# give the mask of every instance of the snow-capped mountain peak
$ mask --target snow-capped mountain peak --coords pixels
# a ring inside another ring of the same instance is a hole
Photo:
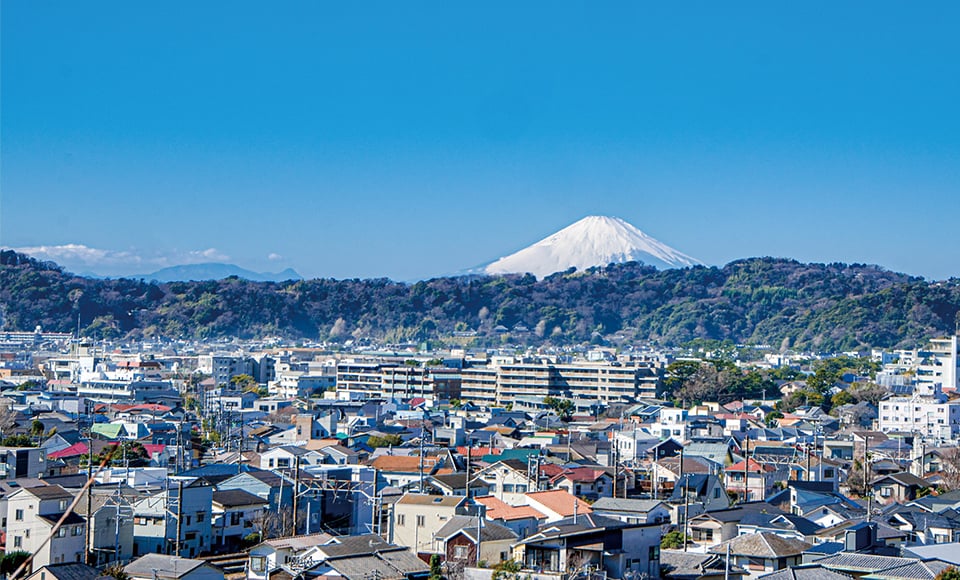
[[[483,268],[483,272],[490,274],[517,273],[531,273],[540,278],[575,266],[579,270],[615,263],[638,261],[663,269],[699,265],[699,261],[668,246],[644,233],[629,223],[619,218],[603,216],[588,216],[534,244],[511,255],[496,260]]]

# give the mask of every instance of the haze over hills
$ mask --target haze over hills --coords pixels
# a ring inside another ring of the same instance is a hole
[[[290,267],[278,273],[256,272],[232,264],[216,263],[201,263],[197,264],[181,265],[164,268],[150,274],[125,276],[131,278],[162,282],[219,280],[233,276],[243,279],[256,282],[280,282],[290,280],[302,280],[302,276]]]
[[[473,271],[494,275],[510,273],[530,273],[539,278],[574,267],[580,270],[616,263],[639,262],[661,269],[666,269],[702,265],[699,261],[657,240],[620,218],[603,216],[588,216],[528,247],[479,268]]]

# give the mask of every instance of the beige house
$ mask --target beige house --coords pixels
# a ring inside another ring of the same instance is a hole
[[[410,547],[415,553],[432,553],[434,548],[434,535],[456,515],[468,515],[468,499],[463,496],[444,496],[407,493],[394,504],[390,528],[391,532],[390,542],[400,546]]]

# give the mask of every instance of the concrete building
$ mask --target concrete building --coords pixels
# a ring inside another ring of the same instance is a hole
[[[7,500],[7,552],[21,550],[34,554],[33,567],[37,568],[48,565],[83,561],[85,552],[84,548],[85,520],[79,515],[71,513],[66,519],[49,542],[43,543],[74,499],[74,495],[57,484],[27,488],[22,488],[10,495]]]
[[[193,557],[210,550],[212,543],[212,487],[202,479],[169,479],[166,489],[133,504],[134,524],[133,556],[153,553],[160,554],[174,554],[178,542],[180,547],[179,554],[174,555]]]
[[[461,397],[479,404],[494,405],[506,405],[522,399],[541,398],[548,396],[571,399],[586,406],[635,401],[640,398],[655,397],[660,380],[660,369],[657,363],[647,361],[562,363],[546,362],[519,362],[494,358],[487,367],[462,369]]]
[[[254,360],[247,356],[224,354],[207,354],[198,356],[198,371],[211,376],[216,386],[229,385],[232,377],[245,374],[254,377]]]
[[[891,432],[918,433],[928,438],[942,440],[955,439],[960,437],[960,402],[944,402],[941,398],[916,396],[910,397],[893,397],[881,401],[878,423],[879,430],[884,433]]]

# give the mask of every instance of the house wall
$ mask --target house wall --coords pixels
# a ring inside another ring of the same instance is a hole
[[[52,528],[52,524],[37,517],[41,515],[60,515],[67,507],[60,504],[61,500],[41,500],[22,490],[11,495],[8,501],[9,515],[7,525],[7,551],[23,550],[34,554],[33,569],[50,564],[78,562],[82,561],[84,554],[84,537],[85,533],[83,524],[71,524],[62,526],[55,537],[41,548],[42,544]],[[22,518],[17,518],[18,510],[22,512]]]
[[[433,552],[433,537],[439,530],[456,512],[454,507],[445,506],[398,503],[394,505],[392,526],[393,532],[393,543],[411,548],[417,552]]]

